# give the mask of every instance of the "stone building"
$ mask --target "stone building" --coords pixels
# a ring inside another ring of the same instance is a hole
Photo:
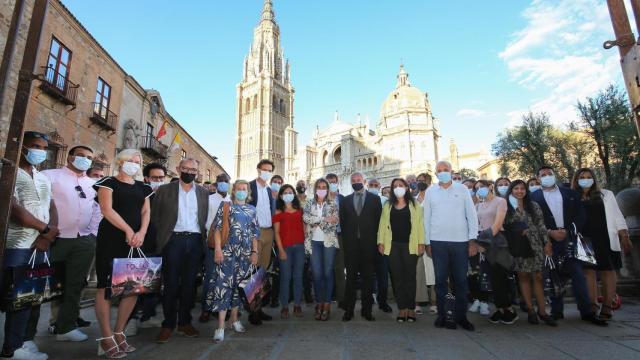
[[[286,175],[292,169],[297,146],[297,134],[294,128],[294,89],[290,80],[290,66],[284,55],[280,41],[280,29],[276,22],[271,0],[265,0],[260,21],[254,32],[253,41],[244,62],[242,80],[237,86],[236,117],[237,133],[235,155],[235,176],[240,179],[253,179],[256,175],[256,164],[263,158],[271,159],[275,165],[275,173]]]

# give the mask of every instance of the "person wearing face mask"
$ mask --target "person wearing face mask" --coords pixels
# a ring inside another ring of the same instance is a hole
[[[304,207],[303,220],[306,225],[305,242],[305,250],[310,256],[313,279],[313,284],[316,303],[314,320],[326,321],[329,319],[334,285],[334,265],[336,253],[339,247],[337,235],[338,215],[338,208],[336,202],[328,198],[329,183],[323,178],[316,180],[314,187],[314,197],[308,200]]]
[[[203,250],[203,244],[207,238],[207,230],[206,223],[208,218],[209,200],[209,190],[202,186],[195,183],[195,179],[199,171],[199,164],[197,160],[190,158],[185,158],[180,161],[175,171],[180,175],[179,181],[160,186],[155,193],[152,210],[152,221],[157,228],[156,248],[157,253],[162,254],[163,264],[163,293],[162,304],[164,319],[160,332],[156,339],[157,343],[167,343],[176,327],[178,334],[188,337],[196,337],[200,334],[192,325],[191,309],[195,302],[196,278],[198,271],[202,268]]]
[[[478,221],[476,211],[472,200],[468,195],[468,190],[464,185],[453,183],[451,179],[451,164],[445,161],[439,161],[436,166],[437,177],[439,181],[438,185],[431,186],[427,192],[424,208],[425,241],[427,254],[433,259],[436,281],[436,291],[438,315],[434,325],[438,328],[448,327],[454,329],[459,325],[470,332],[476,328],[466,318],[468,293],[467,272],[469,263],[468,258],[477,254],[476,240],[478,233]],[[451,276],[453,280],[452,284],[455,289],[455,323],[446,322],[445,299],[448,292],[448,280]]]
[[[416,270],[418,259],[424,252],[424,235],[423,212],[422,208],[414,199],[405,180],[398,178],[391,182],[393,191],[389,202],[383,206],[378,231],[378,252],[388,259],[399,312],[397,318],[397,322],[416,322],[416,317],[415,309],[416,305]]]
[[[527,180],[527,187],[530,193],[534,193],[536,191],[541,189],[542,188],[540,182],[537,178],[529,178],[531,179]]]
[[[279,305],[280,276],[278,247],[274,246],[271,258],[272,264],[272,288],[269,294],[270,298],[270,308],[277,308]],[[279,175],[273,175],[270,181],[270,187],[272,195],[273,202],[272,206],[276,209],[278,194],[283,184],[283,178]],[[274,237],[275,235],[275,226],[274,228]]]
[[[437,314],[436,298],[434,289],[435,281],[435,274],[432,260],[427,256],[419,256],[418,259],[416,273],[416,303],[415,312],[419,315],[423,314],[422,306],[430,305],[429,309],[429,313],[433,315]],[[432,176],[425,172],[419,174],[416,179],[417,181],[417,193],[414,198],[423,209],[426,197],[426,191],[431,184]]]
[[[612,305],[616,291],[616,273],[622,266],[621,250],[628,254],[633,249],[625,219],[618,206],[615,196],[611,191],[599,187],[593,170],[586,168],[581,168],[575,174],[572,181],[572,189],[580,193],[586,212],[587,219],[581,233],[587,238],[591,239],[596,260],[596,265],[585,265],[584,269],[592,310],[598,312],[600,318],[607,321],[612,319],[613,312]],[[602,306],[597,306],[598,289],[596,271],[602,281],[603,297]]]
[[[281,188],[282,187],[284,183],[283,178],[279,175],[273,175],[273,176],[270,181],[270,187],[274,201],[277,201],[277,197]]]
[[[59,232],[57,225],[58,216],[54,200],[51,195],[51,183],[48,177],[40,172],[35,168],[47,159],[48,137],[44,134],[33,131],[26,131],[23,138],[21,154],[16,175],[14,194],[11,198],[11,210],[6,239],[3,261],[4,271],[0,275],[0,280],[13,267],[24,266],[30,263],[30,258],[37,249],[34,265],[46,263],[45,256]],[[48,358],[47,354],[40,352],[34,341],[40,313],[40,305],[20,310],[6,312],[4,339],[1,356],[7,358],[44,360]]]
[[[356,280],[359,273],[362,280],[361,291],[361,300],[362,304],[361,315],[368,321],[374,321],[372,310],[372,295],[373,275],[377,250],[377,234],[382,208],[379,198],[365,190],[365,176],[359,172],[355,172],[350,177],[353,191],[352,195],[347,196],[341,204],[339,212],[340,222],[343,237],[347,274],[345,290],[345,311],[342,320],[349,321],[353,319],[356,300]]]
[[[213,236],[208,239],[213,241],[213,247],[215,255],[216,273],[213,286],[209,289],[206,300],[209,307],[209,311],[218,313],[218,322],[213,339],[217,343],[224,341],[225,324],[227,312],[231,311],[229,319],[233,329],[238,335],[247,331],[239,319],[239,308],[242,303],[239,291],[239,286],[247,277],[252,267],[258,266],[259,239],[260,227],[256,208],[248,203],[252,197],[249,183],[243,180],[237,180],[233,185],[231,191],[232,204],[228,208],[228,215],[224,216],[225,206],[219,206],[211,228]],[[228,221],[228,234],[222,234],[224,221]]]
[[[577,240],[575,230],[580,232],[586,223],[586,213],[579,194],[571,189],[557,186],[554,169],[548,166],[543,166],[537,170],[537,175],[542,187],[541,191],[537,191],[531,194],[531,198],[540,206],[543,212],[545,225],[552,244],[554,258],[563,258],[563,271],[571,276],[572,289],[581,315],[582,320],[586,321],[599,326],[607,326],[607,322],[599,318],[591,306],[588,290],[581,262],[575,258],[573,254]],[[564,319],[564,305],[563,296],[551,296],[551,315],[555,320]]]
[[[335,268],[334,275],[334,287],[335,299],[338,304],[338,308],[344,309],[344,292],[346,279],[345,268],[345,263],[343,247],[343,242],[340,225],[338,223],[336,229],[339,246],[335,256],[334,267]],[[339,210],[340,203],[344,200],[344,195],[340,194],[339,189],[339,177],[334,173],[330,173],[325,176],[325,178],[329,184],[329,193],[328,198],[336,202],[336,206]]]
[[[511,183],[510,179],[506,177],[499,177],[499,178],[495,180],[495,195],[499,196],[503,198],[506,198],[506,194],[508,190]]]
[[[88,340],[88,336],[78,329],[78,323],[81,295],[95,252],[96,237],[100,220],[99,207],[94,206],[95,202],[96,192],[93,188],[95,181],[87,176],[85,172],[91,167],[94,153],[92,149],[83,145],[71,147],[67,159],[67,165],[59,169],[44,170],[42,173],[48,177],[51,182],[52,196],[59,211],[59,217],[58,221],[60,233],[56,242],[51,249],[51,260],[57,262],[64,262],[66,276],[65,291],[61,300],[52,302],[52,313],[50,324],[54,329],[57,341],[65,341],[76,342]]]
[[[464,185],[468,188],[470,196],[471,196],[474,202],[474,204],[477,203],[478,199],[477,199],[475,191],[476,179],[470,178],[465,180],[461,183]]]
[[[273,218],[274,228],[278,252],[281,278],[279,284],[279,301],[282,305],[281,314],[281,319],[287,319],[289,314],[290,289],[293,281],[293,296],[294,304],[293,313],[295,317],[303,317],[302,308],[303,272],[305,259],[303,211],[295,194],[295,190],[291,185],[287,184],[281,187],[277,195],[276,206],[276,213]]]
[[[381,193],[380,198],[381,196],[381,202],[383,206],[389,200],[391,192],[391,187],[389,186],[385,186],[381,188]]]
[[[103,354],[110,358],[120,358],[137,349],[127,343],[124,329],[137,300],[137,296],[132,296],[121,299],[118,308],[118,312],[114,328],[111,327],[111,304],[110,293],[113,258],[127,258],[131,248],[140,248],[143,244],[150,220],[150,197],[153,193],[151,187],[133,178],[140,173],[142,156],[138,150],[132,149],[126,149],[117,154],[116,160],[118,175],[104,178],[94,184],[94,188],[98,193],[98,201],[104,217],[99,226],[96,247],[95,262],[97,277],[97,289],[95,303],[95,309],[102,337],[98,339],[98,353]]]
[[[452,180],[455,184],[456,183],[462,184],[463,180],[463,176],[458,172],[453,172],[452,175]]]
[[[216,176],[216,182],[217,192],[208,196],[208,215],[206,224],[206,228],[208,232],[208,239],[212,235],[211,228],[219,208],[222,203],[230,203],[231,199],[229,193],[230,179],[227,174],[223,173]],[[198,321],[201,323],[207,323],[210,319],[211,313],[208,309],[209,307],[206,303],[206,295],[213,285],[213,280],[215,273],[214,251],[210,246],[211,244],[205,243],[204,254],[204,265],[205,271],[202,288],[202,311]]]
[[[303,208],[307,200],[307,194],[306,196],[307,187],[306,182],[303,180],[298,180],[296,184],[296,190],[297,196]]]
[[[377,303],[380,310],[386,313],[392,312],[392,308],[388,305],[387,298],[388,289],[389,269],[388,258],[380,254],[376,254],[375,265],[375,278],[374,287],[375,285],[374,294],[375,294],[374,299]],[[374,178],[367,180],[367,191],[378,197],[380,196],[380,184],[378,180]]]
[[[418,195],[419,190],[418,189],[417,178],[415,174],[408,174],[410,175],[406,175],[405,179],[408,184],[409,184],[409,188],[411,192],[414,197]]]

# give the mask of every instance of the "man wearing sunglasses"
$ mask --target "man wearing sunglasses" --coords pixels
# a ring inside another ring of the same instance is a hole
[[[83,145],[71,147],[67,157],[67,164],[62,168],[42,171],[50,179],[52,188],[52,197],[56,203],[59,213],[59,225],[60,233],[51,251],[53,261],[60,261],[65,263],[66,278],[64,295],[60,302],[52,304],[52,317],[50,321],[55,330],[57,341],[77,342],[87,340],[88,336],[78,329],[79,325],[87,326],[91,324],[79,319],[79,303],[84,286],[95,252],[96,236],[100,218],[99,207],[94,206],[95,202],[96,192],[93,188],[95,181],[87,176],[86,172],[92,165],[94,153],[90,147]]]

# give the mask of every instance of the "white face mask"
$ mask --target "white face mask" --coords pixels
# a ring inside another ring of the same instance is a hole
[[[394,196],[395,194],[396,198],[402,198],[405,196],[406,192],[406,188],[402,187],[397,187],[393,189],[394,193]]]
[[[154,191],[158,189],[157,188],[164,184],[164,182],[150,182],[150,186]]]
[[[271,179],[272,175],[272,173],[267,171],[262,171],[261,169],[260,173],[260,177],[263,181],[267,182]]]
[[[121,168],[123,172],[129,176],[133,176],[137,174],[139,172],[140,166],[139,164],[133,162],[127,161],[123,163]]]

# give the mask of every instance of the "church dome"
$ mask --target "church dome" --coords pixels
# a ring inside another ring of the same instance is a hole
[[[408,74],[401,64],[399,75],[397,76],[398,80],[396,87],[388,96],[382,105],[381,110],[381,118],[386,118],[405,111],[414,112],[419,112],[430,111],[430,105],[426,93],[411,85],[408,79]]]

